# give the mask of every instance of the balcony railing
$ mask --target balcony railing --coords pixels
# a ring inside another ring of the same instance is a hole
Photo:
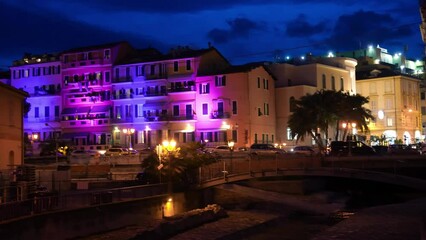
[[[169,92],[173,93],[178,92],[184,92],[193,91],[197,90],[195,88],[195,86],[187,86],[189,87],[185,87],[177,88],[169,89]]]
[[[128,93],[126,94],[119,94],[113,95],[111,96],[113,100],[122,99],[129,99],[133,98],[133,93]]]
[[[115,118],[111,119],[111,122],[114,123],[122,123],[133,122],[134,118],[132,117],[122,117],[120,118]]]
[[[228,112],[223,112],[213,111],[210,116],[211,119],[219,119],[230,118],[230,113]]]
[[[167,94],[167,92],[165,91],[155,91],[153,92],[145,92],[142,94],[146,97],[162,96],[166,96]]]
[[[100,126],[104,126],[110,124],[111,119],[107,118],[95,118],[91,119],[87,119],[75,120],[61,121],[61,123],[62,127],[66,128],[81,127],[87,127]]]
[[[116,77],[112,79],[112,82],[115,83],[130,82],[134,81],[133,80],[132,77],[128,76],[130,77],[118,77],[118,78]]]

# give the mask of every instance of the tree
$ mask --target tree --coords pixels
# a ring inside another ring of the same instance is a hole
[[[368,99],[358,94],[356,95],[351,95],[348,93],[339,92],[328,90],[321,90],[312,94],[308,94],[295,101],[295,105],[293,113],[290,116],[288,123],[289,128],[291,129],[292,135],[297,141],[302,140],[307,136],[312,137],[318,145],[321,151],[325,151],[325,146],[322,135],[328,140],[328,131],[329,127],[334,125],[336,128],[336,139],[338,135],[339,126],[342,121],[349,122],[355,122],[359,127],[360,131],[364,132],[368,131],[368,121],[375,118],[371,115],[371,111],[363,107],[364,104],[368,103]]]
[[[159,182],[161,173],[161,178],[165,181],[171,180],[176,185],[185,186],[189,186],[197,182],[198,171],[199,167],[210,164],[217,161],[216,156],[208,152],[204,151],[204,145],[198,142],[190,142],[183,145],[178,150],[162,155],[163,158],[161,162],[163,165],[160,171],[158,168],[160,164],[159,157],[156,153],[153,154],[144,159],[142,166],[150,182]]]

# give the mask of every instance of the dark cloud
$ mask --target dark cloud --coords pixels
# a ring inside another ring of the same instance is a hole
[[[72,21],[62,18],[59,14],[45,12],[41,15],[30,12],[5,4],[0,4],[0,22],[5,23],[14,23],[12,24],[2,24],[0,43],[3,47],[0,51],[0,67],[4,68],[6,64],[11,65],[10,60],[6,63],[3,59],[20,59],[26,51],[35,54],[59,52],[72,48],[90,45],[94,45],[125,40],[137,47],[146,47],[149,45],[160,48],[164,45],[156,41],[131,34],[102,29],[82,23]]]
[[[285,33],[290,37],[311,37],[311,36],[324,33],[327,29],[327,24],[329,24],[325,21],[322,21],[318,23],[314,24],[312,24],[308,22],[306,17],[304,14],[300,14],[296,19],[289,21],[286,25],[286,29]]]
[[[227,43],[230,39],[237,38],[248,38],[251,32],[258,30],[264,30],[264,23],[258,23],[246,18],[234,18],[236,19],[226,21],[229,26],[229,29],[220,29],[216,28],[211,30],[207,33],[207,37],[212,40],[216,43]]]
[[[411,25],[403,25],[389,14],[381,14],[370,11],[363,11],[361,10],[349,15],[343,15],[338,18],[332,34],[327,40],[328,45],[340,51],[352,50],[359,48],[360,44],[364,46],[369,43],[375,43],[380,44],[389,43],[390,40],[395,41],[415,34]]]

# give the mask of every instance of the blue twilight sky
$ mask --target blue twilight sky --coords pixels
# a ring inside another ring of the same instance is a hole
[[[417,0],[395,0],[389,1],[375,0],[197,0],[0,0],[0,69],[4,70],[25,53],[42,54],[62,51],[71,48],[125,40],[137,48],[155,47],[163,52],[179,45],[191,47],[195,49],[208,47],[210,41],[233,65],[262,60],[269,61],[276,55],[300,56],[310,52],[316,55],[325,55],[330,51],[343,51],[364,48],[372,44],[386,48],[392,53],[404,51],[404,46],[408,49],[407,56],[414,59],[423,57],[424,53],[419,27],[421,20]]]

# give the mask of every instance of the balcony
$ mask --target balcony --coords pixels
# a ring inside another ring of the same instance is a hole
[[[118,94],[110,96],[112,97],[112,100],[127,99],[132,99],[133,97],[133,93],[127,93],[123,94]]]
[[[115,118],[111,119],[111,122],[114,123],[131,123],[135,120],[134,119],[133,117],[123,117],[121,118]]]
[[[128,76],[129,77],[118,77],[118,78],[116,77],[112,79],[112,82],[115,83],[132,82],[133,82],[133,81],[132,77]]]
[[[210,116],[211,119],[225,119],[230,118],[230,114],[229,112],[225,112],[213,111]]]
[[[145,92],[143,93],[144,97],[149,97],[162,96],[166,96],[167,94],[167,92],[165,91],[152,91],[148,92]]]
[[[153,122],[170,121],[180,121],[193,120],[197,117],[194,115],[175,116],[170,115],[166,115],[162,114],[164,115],[152,116],[145,116],[144,119],[145,122]]]
[[[75,120],[63,121],[61,122],[61,126],[64,128],[86,127],[102,126],[106,126],[110,124],[110,119],[108,118],[94,118],[92,119],[87,119]]]
[[[183,92],[196,91],[196,90],[195,86],[186,86],[188,87],[184,87],[169,89],[169,92],[172,93]]]

